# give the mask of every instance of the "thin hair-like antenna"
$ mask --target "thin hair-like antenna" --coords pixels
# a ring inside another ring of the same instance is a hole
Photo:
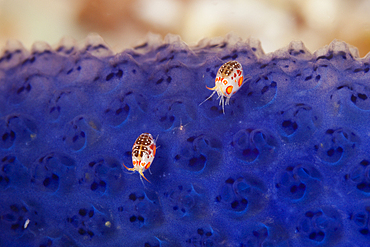
[[[198,105],[200,106],[201,105],[212,97],[216,92],[216,90],[214,90],[212,94],[202,102]]]

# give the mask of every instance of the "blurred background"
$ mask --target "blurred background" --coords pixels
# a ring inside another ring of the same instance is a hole
[[[63,36],[69,36],[79,41],[83,40],[90,32],[99,33],[115,53],[139,44],[144,41],[148,32],[159,34],[164,36],[168,33],[178,34],[188,45],[195,45],[201,38],[223,36],[232,31],[243,39],[250,37],[259,39],[265,52],[269,53],[286,46],[293,40],[301,40],[311,52],[328,44],[334,39],[339,39],[357,47],[361,56],[365,56],[370,50],[370,1],[366,0],[0,0],[0,48],[4,47],[8,39],[16,39],[21,41],[28,50],[35,41],[45,41],[52,45],[56,45]]]

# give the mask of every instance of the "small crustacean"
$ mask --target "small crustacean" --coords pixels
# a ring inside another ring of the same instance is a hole
[[[212,88],[208,88],[206,85],[206,89],[213,90],[213,92],[208,98],[203,101],[200,105],[209,99],[217,92],[219,99],[220,97],[220,105],[222,105],[223,112],[224,114],[224,106],[225,104],[224,99],[225,96],[226,100],[226,105],[228,105],[230,100],[231,96],[235,94],[243,84],[243,71],[242,66],[239,62],[235,61],[229,61],[221,66],[218,71],[215,80],[215,86]]]
[[[132,156],[133,168],[130,168],[126,167],[123,163],[123,165],[127,170],[135,172],[135,171],[139,172],[141,181],[144,185],[142,178],[142,177],[149,182],[151,182],[144,176],[143,172],[150,168],[151,165],[155,156],[156,150],[156,142],[153,138],[151,134],[147,133],[142,133],[136,140],[133,146],[132,151]]]

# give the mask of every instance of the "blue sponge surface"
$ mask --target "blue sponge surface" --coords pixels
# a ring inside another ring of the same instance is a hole
[[[18,44],[9,45],[0,60],[0,246],[141,246],[145,247],[190,246],[270,247],[301,246],[370,246],[370,85],[370,58],[359,58],[356,49],[343,42],[336,41],[312,54],[299,42],[293,42],[287,47],[270,54],[264,54],[259,42],[252,39],[245,41],[229,36],[223,39],[206,39],[190,47],[175,36],[167,36],[164,41],[149,40],[141,45],[114,55],[104,43],[89,41],[83,48],[63,42],[55,49],[40,44],[29,52]],[[243,64],[244,84],[226,106],[224,115],[216,95],[200,105],[211,93],[206,87],[213,87],[216,74],[220,66],[231,59]],[[144,173],[150,182],[141,183],[139,173],[130,174],[121,164],[132,167],[131,149],[137,137],[146,131],[157,138],[157,153],[150,170]]]

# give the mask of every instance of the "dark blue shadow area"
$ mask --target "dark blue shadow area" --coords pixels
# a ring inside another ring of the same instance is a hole
[[[203,40],[197,46],[189,47],[176,37],[169,35],[163,43],[149,41],[135,48],[113,55],[104,44],[92,43],[83,48],[61,46],[54,50],[48,48],[30,53],[18,46],[8,46],[0,61],[0,246],[124,246],[133,247],[222,246],[226,247],[370,246],[370,63],[369,58],[359,58],[354,50],[344,43],[336,41],[312,55],[301,42],[293,42],[286,48],[266,56],[256,40],[241,41],[231,36],[221,41]],[[235,59],[243,66],[244,84],[225,107],[225,115],[216,96],[199,105],[212,93],[205,87],[213,87],[216,74],[220,65]],[[132,167],[131,150],[136,138],[144,132],[151,133],[157,144],[156,157],[145,175],[151,183],[141,182],[139,173],[130,174],[121,164]]]

